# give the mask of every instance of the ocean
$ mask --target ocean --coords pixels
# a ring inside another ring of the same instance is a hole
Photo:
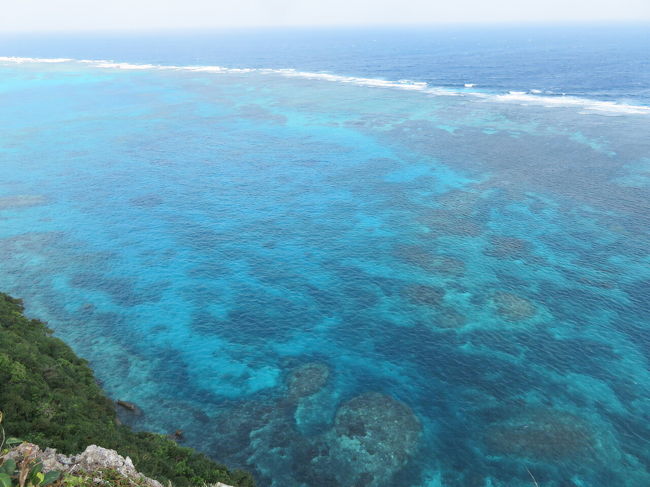
[[[90,364],[110,397],[135,402],[143,414],[120,411],[122,420],[136,428],[168,434],[183,429],[183,442],[231,466],[252,470],[262,487],[647,487],[650,480],[650,25],[594,25],[252,30],[86,34],[0,35],[0,290],[24,299],[29,315],[43,319]]]

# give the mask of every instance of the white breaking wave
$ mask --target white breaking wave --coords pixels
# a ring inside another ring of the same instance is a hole
[[[364,86],[371,86],[389,88],[395,88],[407,90],[426,91],[431,87],[425,82],[419,82],[407,80],[390,81],[376,78],[370,78],[347,76],[325,73],[308,72],[298,71],[291,69],[286,69],[282,70],[266,70],[269,72],[276,72],[291,77],[296,77],[308,79],[313,79],[337,82],[346,83]]]
[[[0,56],[0,62],[25,63],[56,63],[73,62],[73,59],[65,58],[41,58],[19,57],[6,57]]]
[[[627,104],[561,95],[551,96],[542,94],[540,90],[535,89],[528,91],[511,91],[506,94],[492,94],[481,92],[459,91],[441,87],[433,87],[424,82],[405,80],[394,81],[381,79],[339,75],[328,73],[299,71],[291,68],[283,69],[259,68],[231,68],[207,65],[187,66],[147,64],[138,64],[105,60],[80,60],[65,58],[0,57],[0,63],[82,63],[102,69],[139,70],[167,70],[197,72],[220,74],[237,74],[256,73],[340,83],[371,87],[396,89],[422,92],[430,95],[475,97],[482,100],[550,107],[578,108],[594,112],[609,113],[650,115],[650,106]],[[464,88],[474,88],[476,83],[465,83]]]
[[[531,93],[512,91],[507,94],[497,95],[492,95],[491,98],[497,101],[510,102],[515,102],[526,105],[531,104],[549,107],[569,107],[580,108],[591,111],[617,113],[650,115],[650,106],[622,104],[610,101],[603,101],[570,96],[548,96]]]

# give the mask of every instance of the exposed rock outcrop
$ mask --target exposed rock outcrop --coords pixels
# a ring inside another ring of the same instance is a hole
[[[141,414],[140,410],[134,403],[122,400],[118,400],[117,399],[116,404],[124,409],[136,414]]]
[[[124,458],[115,451],[92,445],[88,446],[85,451],[79,454],[68,456],[58,453],[55,449],[48,448],[43,451],[36,445],[28,443],[23,443],[9,452],[6,457],[19,462],[24,458],[28,457],[42,462],[44,472],[55,471],[71,474],[91,474],[96,473],[100,479],[103,471],[110,470],[132,481],[140,486],[145,485],[151,487],[164,487],[161,483],[138,472],[129,457]],[[210,487],[231,487],[222,483],[217,483]]]

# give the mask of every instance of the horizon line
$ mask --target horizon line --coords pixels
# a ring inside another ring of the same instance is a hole
[[[308,29],[312,30],[347,29],[406,28],[406,27],[423,29],[432,28],[459,27],[527,27],[531,26],[550,27],[599,27],[636,25],[643,26],[650,24],[650,18],[646,19],[601,19],[527,20],[464,21],[403,22],[387,23],[364,23],[301,24],[267,25],[269,24],[250,25],[181,26],[112,27],[49,29],[2,29],[0,37],[9,34],[37,34],[108,33],[120,33],[174,31],[182,32],[193,31],[235,31],[258,30],[295,30]]]

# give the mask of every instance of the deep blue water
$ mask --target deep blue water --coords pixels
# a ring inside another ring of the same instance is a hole
[[[51,34],[12,35],[0,33],[0,55],[53,58],[107,59],[134,63],[215,65],[233,68],[285,68],[393,80],[407,79],[427,82],[433,86],[461,89],[467,84],[475,84],[477,89],[499,93],[536,90],[552,96],[569,95],[650,105],[650,25],[629,23],[612,26],[571,24],[552,26],[527,25],[457,26],[360,29],[271,29],[215,31],[172,31],[143,33]]]
[[[185,443],[231,465],[253,470],[262,486],[526,487],[535,484],[551,487],[650,486],[650,135],[648,31],[640,26],[581,28],[331,31],[277,31],[121,36],[2,38],[0,56],[115,60],[132,64],[0,60],[0,289],[24,298],[30,314],[43,318],[79,353],[89,360],[110,396],[135,402],[143,414],[123,419],[138,428],[168,433],[182,428]],[[224,70],[213,66],[275,70]],[[377,79],[428,83],[380,83]],[[535,89],[542,93],[505,95]],[[137,63],[177,66],[169,69]]]

